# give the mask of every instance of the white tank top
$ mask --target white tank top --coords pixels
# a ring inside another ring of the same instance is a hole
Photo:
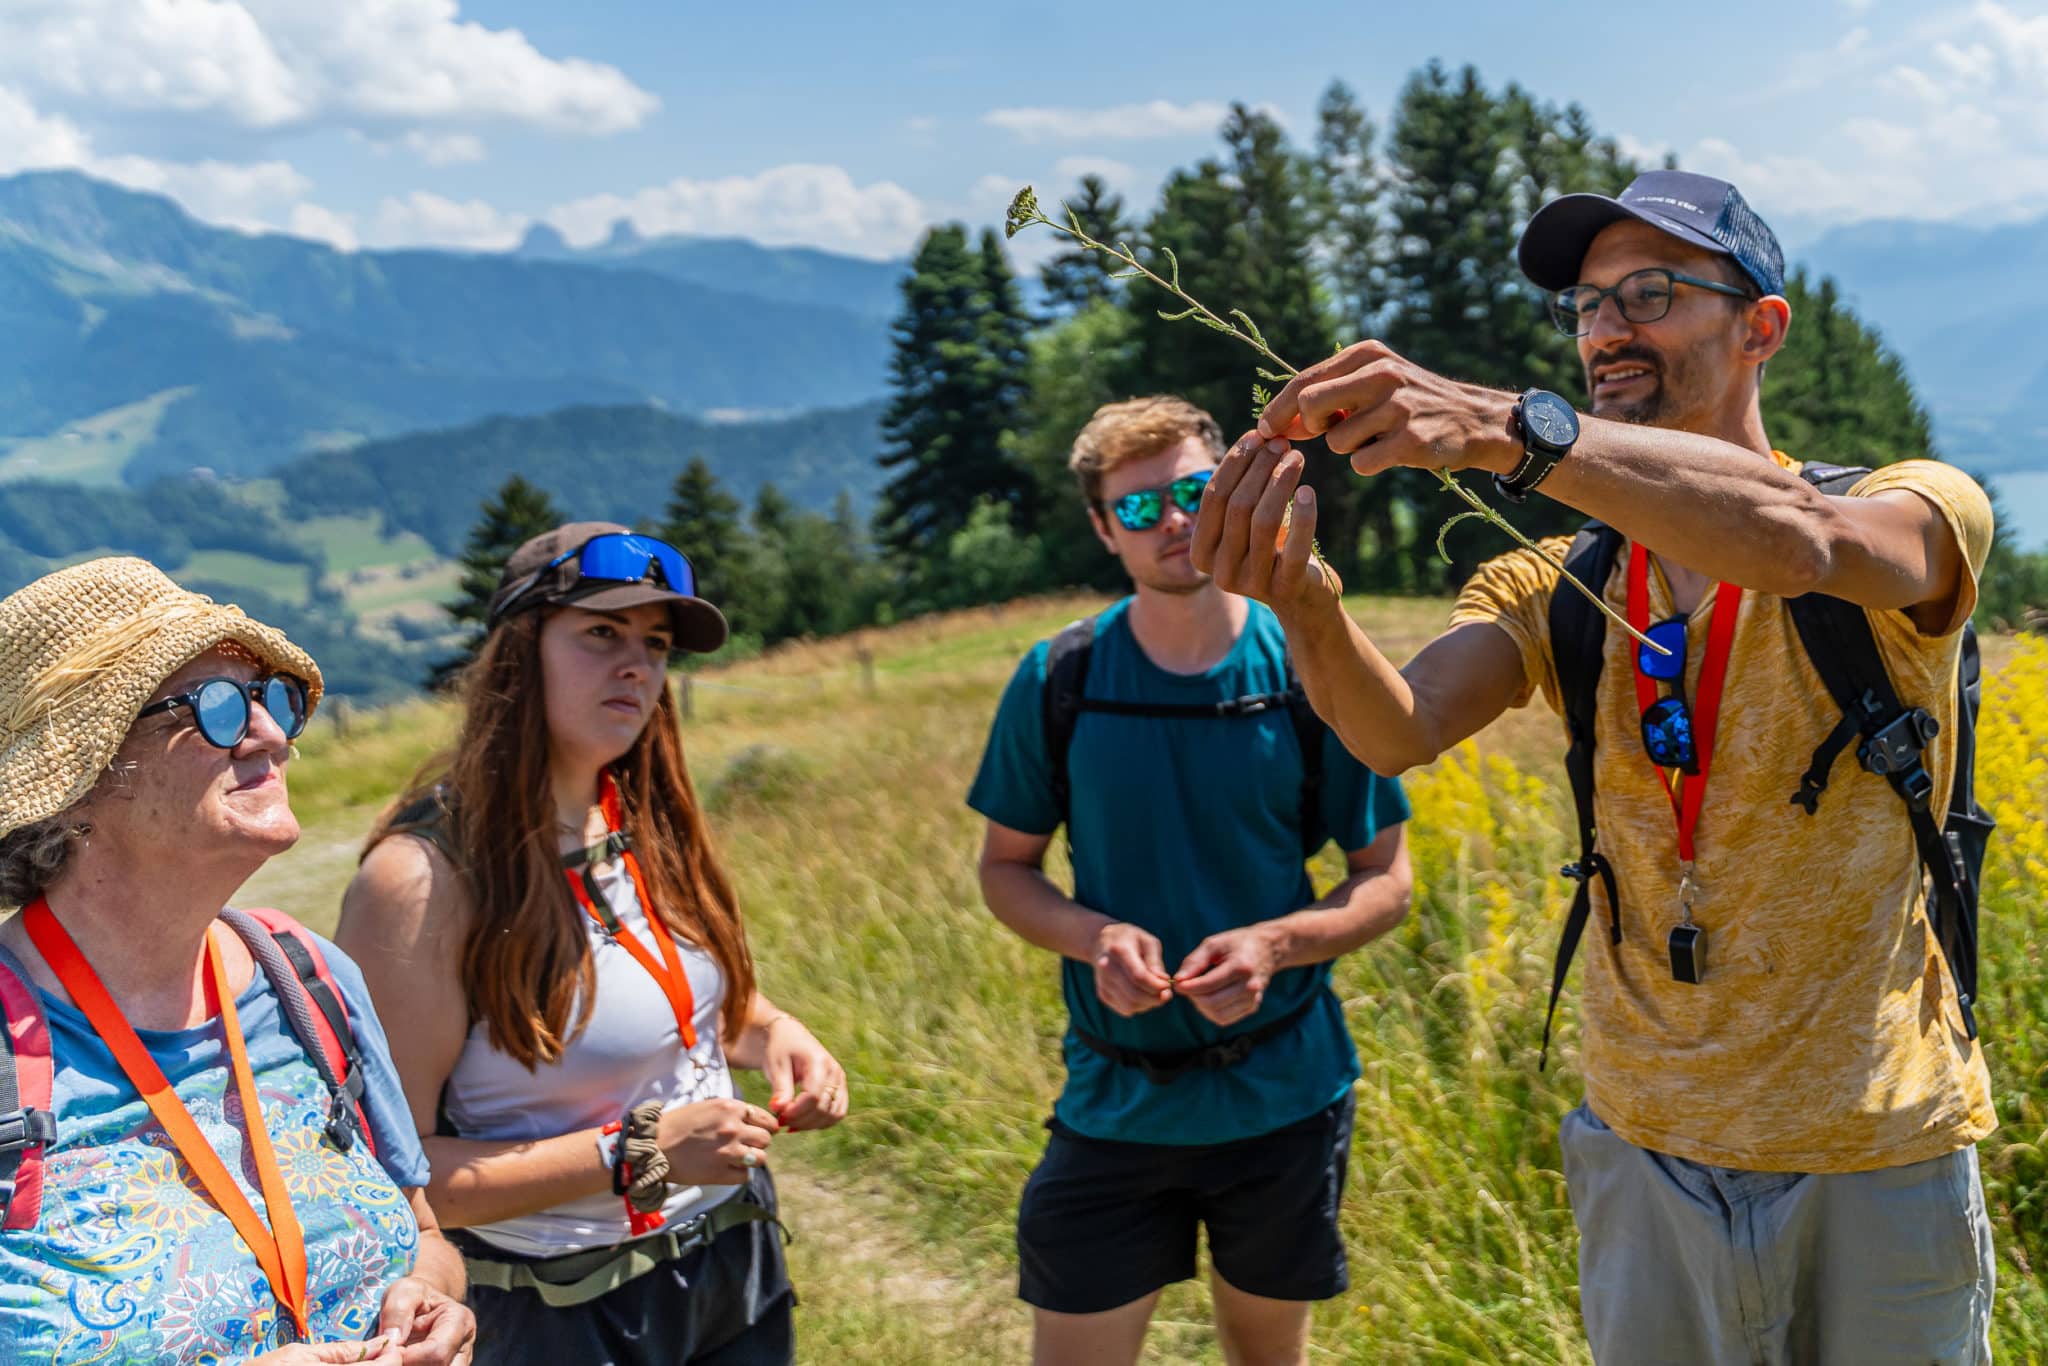
[[[568,1045],[560,1059],[529,1069],[490,1044],[484,1024],[473,1026],[447,1083],[446,1114],[464,1139],[532,1140],[601,1127],[642,1102],[659,1099],[667,1108],[736,1094],[719,1039],[725,980],[713,957],[680,939],[677,945],[694,1000],[695,1050],[684,1049],[669,1000],[653,977],[580,908],[595,958],[596,1003],[587,1025]],[[622,1243],[632,1238],[622,1197],[606,1192],[469,1230],[499,1248],[529,1257],[553,1256]],[[660,957],[631,881],[617,864],[598,883],[620,923]],[[692,1217],[736,1195],[738,1184],[673,1187],[663,1209],[665,1228]]]

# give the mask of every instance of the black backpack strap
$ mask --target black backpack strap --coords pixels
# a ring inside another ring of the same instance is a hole
[[[284,1017],[329,1090],[330,1103],[325,1135],[338,1151],[347,1153],[353,1146],[362,1117],[366,1081],[361,1053],[346,1012],[303,943],[289,931],[268,929],[253,917],[230,907],[221,916],[242,939],[268,979]],[[342,1050],[344,1062],[341,1076],[337,1074],[308,1011],[318,1009]]]
[[[1925,764],[1925,750],[1938,731],[1938,722],[1925,708],[1907,706],[1898,696],[1862,606],[1819,594],[1808,594],[1787,602],[1802,645],[1845,719],[1822,744],[1792,801],[1814,813],[1826,784],[1826,769],[1846,744],[1843,731],[1853,727],[1860,766],[1887,779],[1906,807],[1919,858],[1931,881],[1930,912],[1937,937],[1954,978],[1966,1031],[1975,1038],[1975,876],[1959,833],[1944,830],[1933,814],[1934,781]],[[1973,633],[1965,645],[1974,674],[1976,651]],[[1969,730],[1973,717],[1959,715],[1959,729]],[[1974,799],[1959,787],[1967,807],[1974,809]]]
[[[1805,652],[1844,717],[1817,749],[1791,801],[1815,815],[1830,772],[1843,749],[1856,739],[1859,765],[1885,778],[1906,805],[1919,859],[1930,880],[1929,914],[1955,984],[1967,1034],[1975,1038],[1977,876],[1991,822],[1974,799],[1974,732],[1981,668],[1974,631],[1965,625],[1961,647],[1956,744],[1957,762],[1946,827],[1935,822],[1933,811],[1934,782],[1923,760],[1939,726],[1925,708],[1907,706],[1897,692],[1863,607],[1837,598],[1808,593],[1787,603]],[[1806,465],[1800,475],[1823,493],[1842,496],[1870,472],[1866,468]]]
[[[1286,716],[1294,725],[1294,741],[1300,745],[1300,854],[1311,859],[1328,842],[1323,830],[1323,736],[1329,729],[1309,703],[1309,692],[1294,675],[1294,660],[1286,660]]]
[[[452,789],[438,784],[416,794],[395,813],[386,829],[386,834],[410,834],[426,841],[458,868],[463,864],[456,846],[454,827],[455,814]]]
[[[1579,837],[1579,858],[1560,871],[1578,884],[1560,936],[1545,1021],[1539,1070],[1547,1064],[1547,1053],[1556,1009],[1570,965],[1591,914],[1590,879],[1600,876],[1609,900],[1611,943],[1622,940],[1618,888],[1611,865],[1596,849],[1594,763],[1598,687],[1604,663],[1606,619],[1583,595],[1559,587],[1553,591],[1548,614],[1549,634],[1569,738],[1566,766],[1574,801]],[[1590,522],[1577,534],[1565,559],[1565,571],[1597,592],[1603,592],[1624,541],[1620,534],[1598,522]]]
[[[1041,704],[1050,786],[1062,823],[1067,820],[1072,806],[1068,754],[1083,703],[1083,693],[1097,622],[1093,616],[1072,622],[1055,636],[1049,646]]]
[[[1323,828],[1322,798],[1325,769],[1324,743],[1327,727],[1310,703],[1289,658],[1285,669],[1289,688],[1283,697],[1301,753],[1302,777],[1299,813],[1299,825],[1305,859],[1314,856],[1328,840]]]

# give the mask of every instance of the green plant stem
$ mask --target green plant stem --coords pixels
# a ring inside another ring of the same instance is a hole
[[[1271,349],[1248,316],[1236,309],[1231,315],[1245,323],[1243,327],[1215,313],[1180,287],[1178,261],[1170,249],[1164,249],[1172,271],[1172,279],[1163,277],[1140,261],[1127,245],[1109,246],[1086,233],[1069,207],[1067,224],[1047,217],[1038,207],[1033,188],[1027,186],[1013,199],[1006,222],[1006,236],[1013,237],[1026,226],[1042,225],[1075,241],[1087,249],[1116,259],[1127,268],[1111,278],[1142,277],[1177,298],[1187,307],[1179,314],[1160,313],[1168,321],[1192,318],[1251,347],[1291,379],[1301,372]],[[1636,629],[1538,543],[1532,540],[1455,478],[1451,470],[1442,466],[1433,471],[1446,489],[1466,503],[1470,510],[1445,524],[1445,529],[1467,516],[1475,516],[1505,531],[1518,545],[1536,554],[1600,611],[1639,642],[1664,655],[1671,652]],[[1438,552],[1444,554],[1441,531]]]

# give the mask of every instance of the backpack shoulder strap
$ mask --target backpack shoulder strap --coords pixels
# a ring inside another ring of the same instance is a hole
[[[1617,883],[1610,864],[1597,850],[1594,810],[1594,753],[1598,687],[1604,665],[1606,619],[1584,596],[1561,586],[1553,591],[1548,614],[1549,635],[1568,734],[1566,765],[1573,796],[1579,837],[1579,858],[1562,871],[1578,884],[1559,939],[1538,1067],[1545,1065],[1555,1011],[1567,973],[1591,913],[1590,884],[1594,875],[1601,877],[1609,902],[1611,942],[1620,943],[1621,931]],[[1624,541],[1619,532],[1592,520],[1575,537],[1565,559],[1566,571],[1596,592],[1603,592]]]
[[[347,1152],[359,1134],[374,1155],[375,1145],[363,1105],[366,1082],[360,1050],[341,994],[315,938],[293,918],[276,909],[224,909],[222,917],[240,936],[266,974],[287,1021],[330,1090],[330,1112],[325,1134],[339,1151]]]
[[[34,1228],[40,1217],[44,1152],[58,1137],[53,1107],[53,1069],[49,1031],[39,996],[25,970],[12,955],[0,949],[0,1216],[0,1228],[15,1230]]]
[[[1838,598],[1810,592],[1786,603],[1805,652],[1843,718],[1816,749],[1791,801],[1815,815],[1831,771],[1843,750],[1855,740],[1860,766],[1885,778],[1906,806],[1917,850],[1931,883],[1930,917],[1953,977],[1967,1033],[1975,1038],[1977,867],[1991,822],[1975,801],[1973,786],[1974,729],[1980,668],[1974,630],[1964,626],[1956,722],[1958,761],[1950,797],[1951,827],[1946,829],[1933,818],[1933,782],[1923,756],[1938,727],[1930,712],[1902,701],[1880,651],[1864,607]],[[1870,472],[1862,468],[1807,465],[1800,475],[1822,492],[1839,496]]]
[[[1072,622],[1053,637],[1048,650],[1045,680],[1041,703],[1048,769],[1055,802],[1063,823],[1071,812],[1071,788],[1068,759],[1069,751],[1083,703],[1083,693],[1097,622],[1093,616]]]
[[[1301,752],[1302,772],[1299,818],[1304,857],[1312,857],[1326,841],[1323,831],[1322,793],[1325,771],[1324,738],[1328,727],[1311,705],[1289,657],[1286,662],[1287,690],[1284,695],[1290,721]]]
[[[455,843],[453,793],[445,784],[438,784],[415,795],[396,812],[386,830],[386,834],[410,834],[426,841],[458,868],[462,865]]]

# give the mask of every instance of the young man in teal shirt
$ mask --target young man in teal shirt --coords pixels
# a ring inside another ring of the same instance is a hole
[[[1268,608],[1220,591],[1188,558],[1200,490],[1225,449],[1215,419],[1181,399],[1157,397],[1104,406],[1078,436],[1071,459],[1099,538],[1127,570],[1136,591],[1098,617],[1071,689],[1047,680],[1051,641],[1033,647],[1005,691],[968,804],[989,820],[979,874],[989,909],[1025,940],[1059,954],[1070,1023],[1064,1047],[1068,1081],[1054,1108],[1046,1154],[1026,1187],[1019,1215],[1020,1296],[1034,1306],[1037,1363],[1134,1363],[1161,1289],[1194,1275],[1197,1227],[1208,1228],[1217,1332],[1230,1362],[1305,1362],[1311,1304],[1347,1288],[1337,1216],[1348,1156],[1357,1061],[1330,979],[1330,961],[1396,926],[1408,908],[1407,802],[1396,782],[1371,775],[1321,724],[1295,718],[1283,631]],[[1334,838],[1346,854],[1348,877],[1316,899],[1303,857]],[[1068,827],[1076,887],[1070,898],[1043,874],[1043,857],[1061,823]],[[1219,799],[1214,773],[1239,775]]]

